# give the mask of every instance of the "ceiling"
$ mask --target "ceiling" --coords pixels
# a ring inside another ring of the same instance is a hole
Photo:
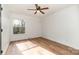
[[[44,10],[45,14],[41,14],[39,11],[38,13],[34,15],[34,11],[28,10],[26,9],[35,8],[35,5],[33,4],[5,4],[3,5],[7,10],[8,11],[11,13],[12,13],[16,14],[14,13],[19,14],[29,15],[32,16],[43,17],[47,15],[49,15],[59,10],[68,6],[71,6],[67,4],[38,4],[42,7],[48,7],[49,9],[48,10]]]

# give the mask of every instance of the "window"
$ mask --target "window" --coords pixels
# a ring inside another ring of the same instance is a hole
[[[22,20],[17,20],[17,19],[13,21],[13,33],[16,34],[21,34],[25,33],[25,22]]]

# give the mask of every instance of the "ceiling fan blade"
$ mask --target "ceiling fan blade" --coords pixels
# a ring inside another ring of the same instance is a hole
[[[35,4],[37,10],[38,6],[39,8],[38,4]]]
[[[37,10],[35,9],[26,9],[29,10]]]
[[[36,14],[38,12],[36,11],[34,14]]]
[[[43,11],[39,10],[42,14],[45,14]]]
[[[44,8],[39,9],[41,10],[45,10],[50,8],[46,7]]]

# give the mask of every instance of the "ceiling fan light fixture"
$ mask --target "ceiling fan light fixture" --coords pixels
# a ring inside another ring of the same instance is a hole
[[[36,11],[39,12],[39,11],[40,10]]]
[[[30,10],[34,10],[35,11],[34,14],[38,13],[39,12],[43,13],[41,14],[46,14],[41,10],[46,10],[50,8],[46,7],[43,8],[37,4],[35,4],[36,9],[27,9]]]

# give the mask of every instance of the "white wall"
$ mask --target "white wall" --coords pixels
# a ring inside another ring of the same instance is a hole
[[[40,37],[41,35],[41,24],[40,19],[30,16],[24,15],[15,14],[11,14],[10,18],[11,22],[10,20],[11,25],[10,23],[11,27],[11,36],[10,37],[11,41],[19,40],[31,38]],[[21,19],[25,21],[25,34],[13,34],[13,20],[15,20],[16,19]]]
[[[10,40],[10,25],[9,27],[10,23],[9,25],[10,21],[9,23],[10,20],[8,16],[10,15],[7,13],[7,9],[5,9],[5,8],[2,4],[3,9],[1,13],[1,25],[3,30],[2,35],[2,45],[3,55],[5,53],[8,47]]]
[[[42,32],[44,38],[47,38],[54,41],[67,45],[77,49],[79,49],[79,10],[77,5],[72,6],[67,8],[63,8],[65,9],[60,10],[53,14],[44,18],[43,17],[42,26],[43,30],[42,28],[43,32],[42,30],[43,34]]]

